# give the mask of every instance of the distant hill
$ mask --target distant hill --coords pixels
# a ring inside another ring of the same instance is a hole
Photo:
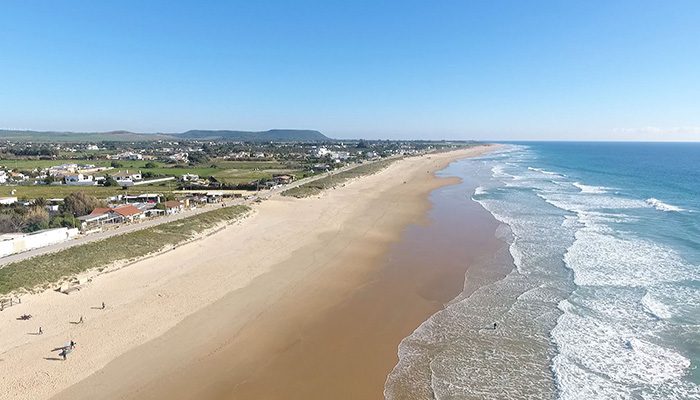
[[[318,131],[311,130],[273,129],[273,130],[259,132],[224,130],[192,130],[179,134],[172,135],[181,138],[207,140],[236,141],[321,141],[330,139]]]
[[[110,141],[140,141],[184,139],[222,141],[320,141],[330,139],[318,131],[311,130],[273,129],[267,131],[259,132],[224,130],[192,130],[182,133],[137,133],[126,131],[96,132],[66,132],[46,131],[0,130],[0,140],[48,142],[87,142]]]
[[[8,130],[0,130],[0,140],[26,141],[43,142],[87,142],[110,141],[144,141],[168,139],[172,139],[172,136],[160,134],[148,134],[136,133],[125,131],[99,132],[72,132],[38,131]]]

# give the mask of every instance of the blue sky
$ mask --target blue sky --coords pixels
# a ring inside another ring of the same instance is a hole
[[[200,2],[154,1],[32,1],[0,0],[0,127],[41,130],[175,132],[191,129],[229,129],[310,128],[338,138],[445,138],[511,140],[700,140],[700,1],[343,1],[222,1]]]

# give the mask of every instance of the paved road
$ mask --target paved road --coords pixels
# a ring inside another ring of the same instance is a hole
[[[106,231],[78,237],[74,239],[59,243],[0,258],[0,267],[9,263],[22,260],[44,254],[58,251],[75,246],[121,234],[146,228],[215,210],[221,208],[221,204],[212,205],[166,216],[152,219],[128,225],[124,225],[117,228]],[[324,173],[317,176],[302,179],[293,183],[269,190],[259,192],[248,199],[242,199],[230,201],[226,201],[226,207],[248,203],[260,198],[268,198],[306,183],[312,182],[327,176],[358,167],[360,164],[353,164],[338,169],[328,173]]]

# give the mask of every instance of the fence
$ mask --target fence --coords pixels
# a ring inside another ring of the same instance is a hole
[[[19,298],[8,298],[0,299],[0,311],[5,311],[3,310],[14,305],[21,304],[21,298],[17,297]]]

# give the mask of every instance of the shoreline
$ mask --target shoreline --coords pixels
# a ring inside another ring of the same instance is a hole
[[[269,363],[264,354],[280,349],[269,344],[283,344],[301,325],[311,323],[323,312],[342,302],[349,292],[367,283],[368,274],[385,256],[389,244],[398,242],[405,227],[411,224],[426,224],[423,216],[429,207],[425,194],[448,183],[423,172],[428,164],[432,170],[450,161],[492,149],[487,147],[432,155],[397,162],[385,170],[313,199],[293,200],[278,197],[259,204],[255,215],[202,241],[190,244],[99,278],[85,290],[70,296],[42,292],[21,305],[39,316],[53,310],[54,319],[46,334],[9,349],[3,344],[2,363],[17,367],[1,378],[8,390],[0,398],[47,398],[60,392],[57,398],[80,398],[113,397],[138,398],[161,397],[162,389],[173,389],[183,373],[191,380],[187,388],[178,388],[176,393],[217,397],[216,392],[227,385],[232,372],[243,377]],[[46,360],[50,348],[73,339],[80,345],[65,363]],[[218,379],[186,370],[195,365],[224,367]],[[271,318],[293,296],[301,296],[286,313],[287,319]],[[231,365],[226,355],[234,347],[241,362]],[[64,320],[76,319],[84,313],[86,324],[71,326]],[[107,301],[108,310],[93,311],[87,306]],[[343,262],[350,259],[365,268],[343,268]],[[318,298],[326,303],[319,308]],[[403,185],[399,179],[411,180]]]

